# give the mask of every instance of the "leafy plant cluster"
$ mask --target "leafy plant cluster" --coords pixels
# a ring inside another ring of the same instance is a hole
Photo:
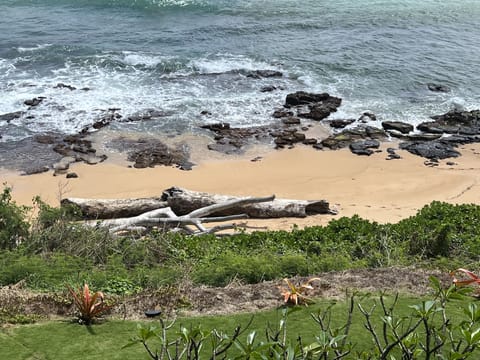
[[[172,331],[175,320],[169,323],[161,318],[159,326],[149,325],[139,325],[137,333],[124,348],[141,344],[151,359],[158,360],[169,359],[182,360],[227,358],[232,359],[280,359],[284,360],[335,359],[458,359],[477,358],[480,345],[480,310],[476,304],[471,302],[463,310],[463,317],[456,316],[450,312],[456,301],[462,298],[466,292],[462,290],[458,291],[454,286],[444,290],[437,278],[430,278],[435,292],[433,298],[410,306],[410,312],[404,315],[398,312],[398,295],[392,299],[382,295],[375,299],[353,295],[349,299],[348,307],[339,325],[333,324],[339,317],[332,304],[311,314],[311,319],[317,326],[312,340],[304,339],[300,336],[291,336],[295,329],[287,325],[298,308],[285,308],[278,324],[266,327],[263,336],[254,329],[244,336],[252,322],[245,327],[237,326],[231,334],[216,329],[206,330],[200,325],[187,327],[182,325],[177,332]],[[361,322],[363,326],[356,326]]]
[[[126,237],[114,237],[102,229],[86,228],[71,220],[82,218],[76,208],[53,208],[36,198],[35,205],[38,209],[38,216],[30,226],[26,219],[26,209],[19,207],[11,200],[10,189],[5,187],[0,204],[0,286],[24,280],[30,288],[46,290],[62,290],[65,283],[87,283],[108,293],[126,295],[145,289],[158,288],[185,279],[197,284],[223,286],[235,280],[251,283],[300,275],[305,276],[321,272],[346,269],[384,267],[409,264],[454,268],[465,266],[476,270],[474,264],[478,262],[480,253],[480,205],[456,205],[434,202],[420,210],[416,215],[395,224],[380,224],[354,216],[350,218],[343,217],[332,221],[327,225],[287,231],[273,231],[245,233],[225,238],[217,238],[212,235],[195,237],[157,232],[141,238]]]

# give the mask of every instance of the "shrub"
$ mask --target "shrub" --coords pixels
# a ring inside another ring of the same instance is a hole
[[[18,206],[12,199],[11,194],[11,189],[4,184],[3,192],[0,195],[0,249],[13,249],[19,245],[28,234],[29,226],[25,218],[27,207]]]

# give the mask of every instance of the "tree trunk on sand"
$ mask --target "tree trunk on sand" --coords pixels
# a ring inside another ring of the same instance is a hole
[[[268,218],[297,217],[301,218],[312,215],[323,214],[336,214],[336,211],[331,209],[328,202],[324,200],[301,200],[275,199],[270,202],[249,204],[231,208],[216,212],[211,215],[218,216],[227,216],[242,213],[246,214],[251,218]],[[175,187],[163,191],[162,200],[166,201],[171,209],[179,216],[187,214],[196,209],[211,205],[228,201],[242,199],[241,197],[237,197],[221,195],[192,191]]]
[[[86,219],[109,219],[129,217],[135,216],[161,208],[168,207],[168,202],[163,201],[161,197],[151,197],[149,198],[125,199],[93,199],[71,198],[66,198],[61,200],[61,206],[69,206],[73,205],[78,207],[82,212],[83,217]]]

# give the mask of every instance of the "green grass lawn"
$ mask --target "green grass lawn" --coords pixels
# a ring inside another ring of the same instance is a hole
[[[124,349],[121,348],[137,333],[137,322],[129,321],[112,320],[89,327],[66,321],[51,321],[28,325],[8,326],[0,329],[0,359],[149,359],[141,344]],[[248,330],[242,336],[244,340],[251,331],[256,330],[260,340],[265,340],[265,329],[268,325],[277,326],[282,316],[282,310],[273,310],[251,314],[243,314],[228,316],[216,316],[189,318],[177,318],[176,328],[171,330],[174,337],[180,325],[187,326],[201,324],[202,328],[208,330],[214,328],[231,334],[236,325],[245,326],[253,316],[253,320]],[[291,313],[288,318],[288,335],[292,341],[301,336],[304,343],[314,340],[314,336],[319,333],[319,326],[311,319],[311,314],[327,307],[329,302],[321,301],[316,304]],[[357,350],[371,348],[371,340],[364,328],[364,318],[356,308],[354,315],[350,336],[350,340],[355,343]],[[343,324],[346,318],[347,302],[340,301],[334,307],[332,322],[334,327]],[[420,303],[422,299],[407,297],[401,297],[397,309],[398,316],[411,314],[412,310],[409,306]],[[454,301],[449,304],[449,316],[457,322],[463,315],[462,308],[469,304],[466,300]],[[361,302],[368,308],[373,304],[374,297]],[[157,325],[158,320],[140,322],[144,324]],[[379,324],[380,311],[374,317]],[[155,339],[150,342],[154,348]],[[387,298],[388,302],[393,298]]]

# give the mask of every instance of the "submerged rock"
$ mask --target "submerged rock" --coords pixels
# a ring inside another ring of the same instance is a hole
[[[38,106],[46,97],[42,96],[40,96],[35,98],[34,98],[30,100],[26,100],[24,101],[24,105],[26,105],[32,107]]]
[[[21,111],[15,111],[17,112],[13,112],[0,115],[0,121],[6,121],[7,123],[11,121],[12,120],[19,118],[25,114],[25,112]]]
[[[433,92],[449,92],[450,90],[450,88],[444,85],[439,84],[435,83],[428,83],[427,86],[428,90],[429,90]]]
[[[255,71],[250,71],[246,73],[246,77],[255,78],[264,78],[279,77],[283,77],[283,73],[279,71],[273,70],[253,70]]]

